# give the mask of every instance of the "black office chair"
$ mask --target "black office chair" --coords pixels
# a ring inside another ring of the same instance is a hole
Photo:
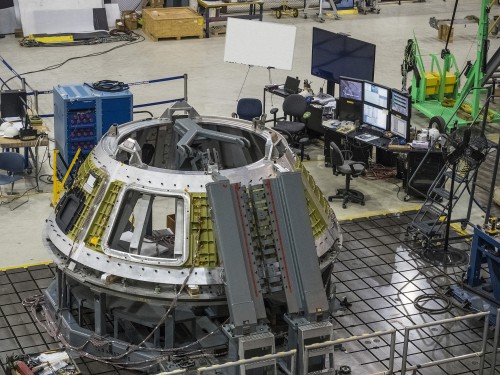
[[[277,117],[278,108],[273,108],[269,111],[274,117],[274,129],[284,135],[287,139],[291,147],[297,147],[300,151],[300,155],[301,161],[305,157],[309,160],[310,156],[304,153],[304,146],[309,143],[309,138],[306,131],[306,124],[307,120],[310,116],[310,112],[306,112],[307,106],[306,100],[302,95],[296,94],[291,94],[285,98],[282,108],[284,113],[282,118]]]
[[[239,118],[245,120],[251,121],[255,118],[260,118],[262,115],[262,103],[259,99],[251,98],[241,98],[238,102],[236,112],[233,112],[232,115],[233,118]]]
[[[366,169],[366,163],[349,160],[352,156],[352,152],[348,150],[341,151],[337,145],[332,141],[330,144],[330,153],[333,172],[336,175],[341,174],[346,176],[346,182],[345,189],[337,189],[337,194],[333,196],[329,196],[327,200],[332,201],[335,199],[342,199],[343,201],[342,207],[346,208],[348,202],[358,203],[365,205],[364,194],[356,190],[350,189],[350,183],[351,179],[364,174]]]

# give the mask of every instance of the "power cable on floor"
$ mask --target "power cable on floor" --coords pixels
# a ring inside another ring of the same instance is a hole
[[[14,76],[8,79],[2,84],[1,89],[3,89],[7,83],[15,78],[19,78],[22,76],[43,72],[54,70],[59,68],[71,61],[84,58],[100,56],[120,48],[134,44],[140,43],[146,39],[143,36],[134,32],[130,32],[134,35],[134,40],[129,40],[124,43],[104,51],[91,53],[86,55],[81,56],[77,56],[69,58],[60,63],[54,64],[41,69],[25,72]]]
[[[369,180],[378,180],[391,178],[395,177],[397,173],[396,168],[397,167],[389,167],[379,164],[375,164],[371,166],[369,167],[371,168],[366,169],[366,173],[364,177],[365,178]]]

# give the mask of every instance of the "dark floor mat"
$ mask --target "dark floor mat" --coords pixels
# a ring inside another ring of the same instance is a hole
[[[418,243],[406,242],[405,232],[414,213],[392,214],[341,222],[344,235],[344,249],[339,255],[334,270],[338,298],[345,299],[351,304],[335,313],[332,322],[335,328],[335,339],[395,328],[398,332],[396,338],[395,370],[400,370],[404,327],[461,315],[465,312],[455,307],[449,312],[437,315],[422,314],[415,307],[412,301],[420,294],[433,292],[430,279],[434,277],[435,282],[441,285],[453,282],[442,276],[443,271],[426,263],[420,259]],[[16,269],[0,273],[0,375],[5,373],[5,356],[15,353],[35,353],[58,347],[57,343],[35,321],[21,303],[23,299],[41,293],[54,276],[53,265]],[[408,366],[448,357],[480,351],[482,322],[467,321],[410,331],[410,343],[408,347]],[[344,364],[351,366],[352,374],[367,374],[387,370],[390,340],[389,335],[343,344],[342,350],[335,352],[335,364],[337,368]],[[417,374],[479,374],[480,359],[474,358],[458,362],[420,370]],[[83,374],[123,374],[127,372],[87,359],[78,359],[77,363]],[[454,279],[461,277],[467,269],[463,267],[448,268],[447,273]],[[491,355],[487,354],[485,364],[485,374],[489,374]],[[487,353],[492,351],[492,338],[488,339]],[[500,364],[497,364],[497,373],[500,373]]]

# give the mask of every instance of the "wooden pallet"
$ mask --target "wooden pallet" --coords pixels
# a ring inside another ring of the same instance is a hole
[[[160,41],[161,40],[169,40],[174,39],[179,40],[189,38],[197,38],[202,39],[203,37],[203,33],[202,33],[199,35],[182,36],[172,37],[156,37],[152,35],[145,30],[142,31],[151,39],[156,42]]]

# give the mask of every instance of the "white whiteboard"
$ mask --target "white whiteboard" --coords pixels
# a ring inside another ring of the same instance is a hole
[[[54,19],[58,21],[64,18],[64,13],[70,14],[69,10],[74,14],[78,14],[78,10],[84,9],[103,8],[103,0],[19,0],[19,7],[22,26],[25,37],[30,34],[43,33],[47,32],[45,27],[52,23],[52,27],[59,32],[70,32],[64,29],[66,25],[62,25],[58,27],[55,21],[50,22],[50,18],[51,12],[54,12]],[[93,31],[93,21],[91,30],[87,29],[89,28],[88,15],[83,15],[82,19],[78,21],[78,17],[68,17],[68,23],[72,23],[73,28],[88,31]],[[64,10],[67,12],[60,12]]]
[[[254,21],[235,18],[228,18],[227,24],[224,60],[226,62],[265,67],[272,67],[277,69],[292,70],[296,31],[296,27],[291,25],[283,25],[275,23]]]

